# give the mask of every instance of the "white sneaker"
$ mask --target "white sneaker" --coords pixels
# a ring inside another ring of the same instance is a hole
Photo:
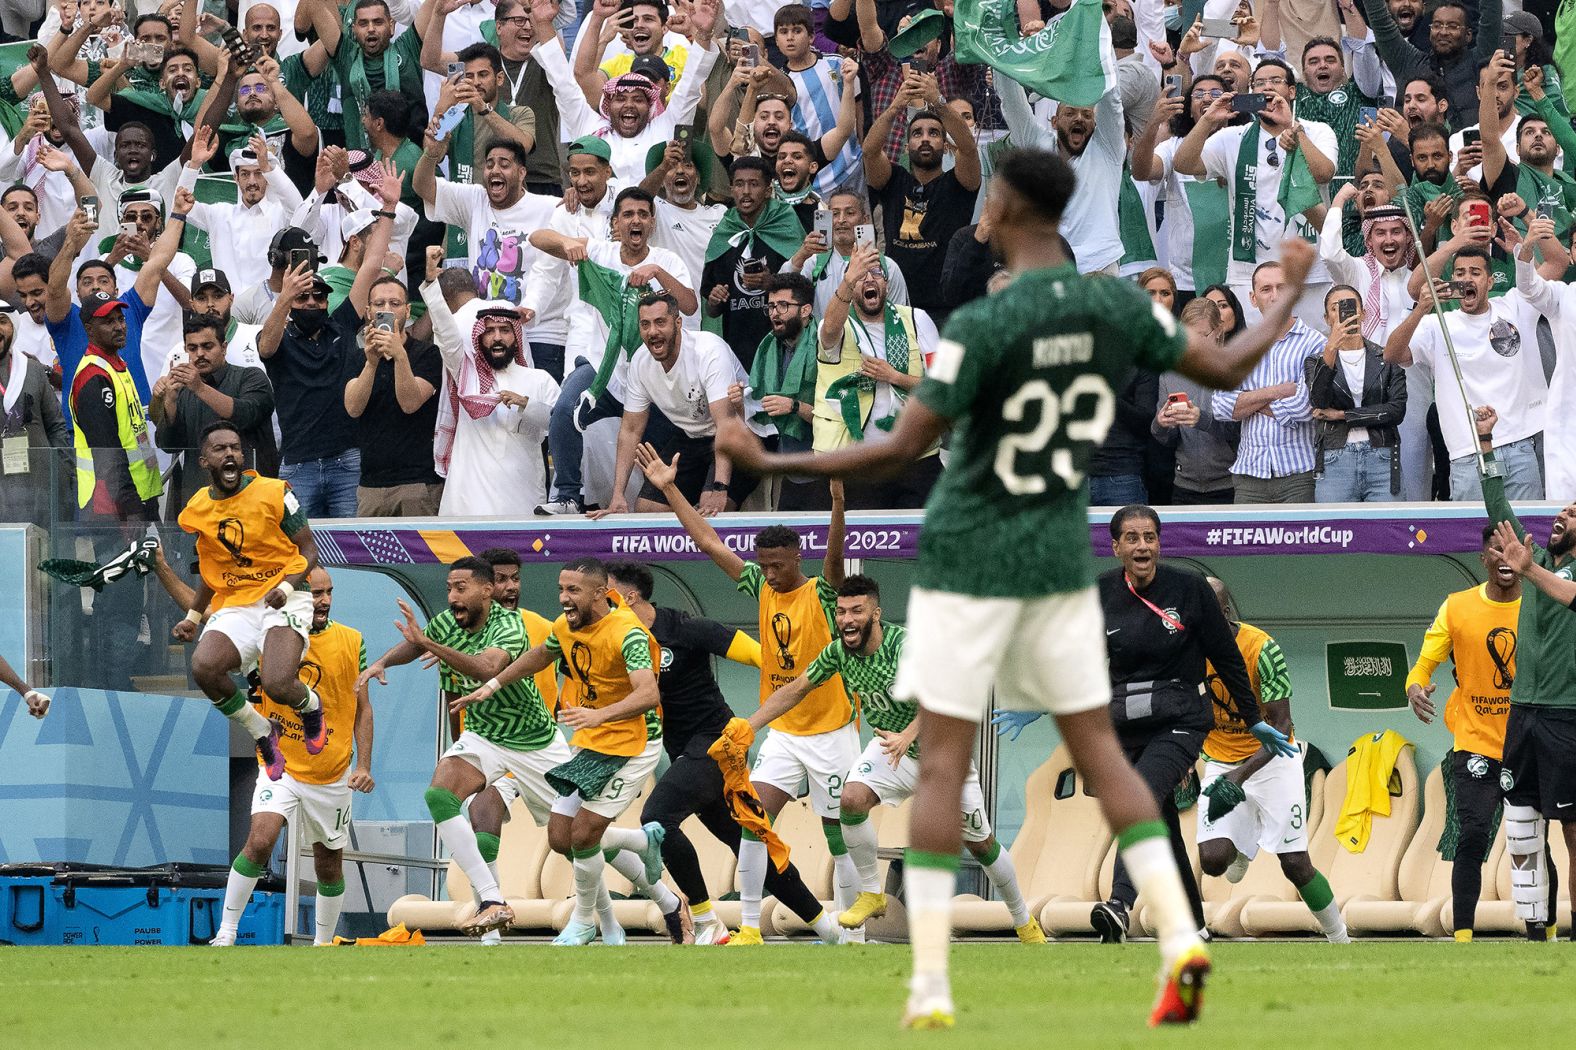
[[[539,516],[553,516],[580,515],[585,513],[585,506],[580,500],[564,499],[558,499],[537,506],[534,513]]]
[[[1222,876],[1231,884],[1239,883],[1245,876],[1252,860],[1244,854],[1239,851]]]
[[[237,931],[231,930],[220,929],[214,938],[209,942],[210,946],[221,947],[235,946]]]
[[[696,922],[694,933],[694,945],[722,945],[728,941],[730,934],[726,925],[720,921]]]

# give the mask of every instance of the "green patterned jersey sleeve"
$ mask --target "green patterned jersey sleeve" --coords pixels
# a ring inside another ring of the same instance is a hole
[[[1277,642],[1272,638],[1266,640],[1260,651],[1258,662],[1258,668],[1260,680],[1260,702],[1265,703],[1288,701],[1293,697],[1288,667],[1283,651]]]
[[[838,593],[837,588],[830,583],[824,576],[817,576],[815,580],[818,599],[828,620],[829,624],[834,622]]]
[[[764,574],[759,564],[752,561],[746,561],[737,582],[737,589],[753,598],[758,598],[765,584]]]
[[[551,657],[559,660],[562,656],[562,647],[556,632],[549,634],[543,644]]]
[[[365,671],[368,666],[365,641],[363,636],[358,643],[358,671]]]
[[[490,615],[484,630],[483,643],[477,651],[493,648],[503,649],[511,661],[520,656],[528,647],[528,638],[523,624],[518,615],[495,603],[494,610],[502,610],[504,615]]]
[[[805,671],[805,675],[814,686],[822,685],[840,672],[842,662],[841,655],[843,646],[841,642],[835,640],[822,650]]]
[[[984,341],[969,346],[965,333],[991,331],[991,300],[979,299],[953,312],[924,377],[916,390],[916,395],[928,408],[947,419],[954,420],[964,415],[974,401],[983,377],[988,374],[993,355],[990,342]]]
[[[621,649],[627,671],[649,670],[653,668],[648,637],[644,631],[632,626],[622,639]]]

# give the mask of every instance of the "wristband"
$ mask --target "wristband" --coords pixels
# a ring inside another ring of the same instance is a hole
[[[183,223],[188,221],[188,213],[172,213],[170,217],[173,220],[177,220],[183,222]]]
[[[277,586],[278,589],[284,592],[285,599],[288,600],[294,594],[295,590],[294,586],[287,581],[281,581]]]
[[[705,490],[709,492],[727,492],[729,487],[728,483],[714,480],[706,485]]]
[[[386,218],[392,221],[397,217],[393,211],[381,210],[372,212],[374,216],[380,218]]]
[[[499,691],[502,687],[496,677],[494,677],[485,682],[485,687],[494,692]]]
[[[194,608],[186,612],[185,621],[195,624],[200,624],[203,619],[203,614]]]
[[[801,404],[798,399],[792,399],[792,413],[796,415],[800,412]]]

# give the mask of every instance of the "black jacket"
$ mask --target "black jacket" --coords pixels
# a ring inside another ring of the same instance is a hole
[[[1325,452],[1345,447],[1351,426],[1367,428],[1371,446],[1399,449],[1399,424],[1405,415],[1407,392],[1405,371],[1400,366],[1384,363],[1382,347],[1365,340],[1364,380],[1360,398],[1354,397],[1338,358],[1334,367],[1325,364],[1322,354],[1310,355],[1305,362],[1310,408],[1343,410],[1347,417],[1342,421],[1316,421],[1315,442],[1316,470],[1323,472]],[[1399,454],[1392,454],[1391,483],[1392,493],[1399,492]]]

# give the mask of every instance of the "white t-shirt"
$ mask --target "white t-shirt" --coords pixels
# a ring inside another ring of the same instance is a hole
[[[1548,388],[1535,335],[1538,312],[1518,290],[1501,297],[1489,299],[1489,310],[1472,316],[1456,310],[1445,314],[1469,403],[1473,406],[1492,406],[1498,415],[1493,434],[1496,448],[1543,432],[1547,413]],[[1478,444],[1473,427],[1469,425],[1436,319],[1425,319],[1412,339],[1412,359],[1429,367],[1435,376],[1435,398],[1441,430],[1451,460],[1476,454]]]
[[[549,226],[558,199],[527,192],[511,207],[500,210],[490,205],[485,186],[455,183],[439,178],[434,201],[424,209],[429,219],[464,227],[468,238],[468,263],[480,298],[522,303],[525,277],[541,254],[528,240],[530,234]]]
[[[652,245],[670,250],[683,259],[692,274],[701,274],[705,266],[705,253],[713,233],[726,211],[725,206],[700,204],[690,209],[682,209],[658,197],[656,203],[655,224],[651,237]]]
[[[31,315],[25,310],[18,309],[10,315],[14,326],[13,349],[33,358],[47,369],[52,369],[56,363],[57,357],[53,342],[45,325],[32,319]]]
[[[1505,123],[1500,142],[1505,150],[1507,163],[1519,163],[1519,118],[1513,117]],[[1452,133],[1448,143],[1452,158],[1458,156],[1465,143],[1465,131],[1470,130],[1477,131],[1481,137],[1481,124],[1475,123],[1469,127]],[[1468,171],[1468,179],[1481,183],[1483,174],[1482,165],[1478,164]]]
[[[1357,349],[1337,351],[1339,362],[1355,405],[1362,406],[1366,361],[1366,347]],[[1370,439],[1366,427],[1350,427],[1347,434],[1347,444],[1365,442]]]
[[[1164,220],[1160,231],[1164,247],[1157,243],[1155,247],[1165,253],[1167,262],[1180,290],[1196,291],[1193,271],[1194,223],[1186,188],[1188,184],[1200,181],[1196,177],[1177,172],[1174,167],[1174,157],[1181,140],[1173,137],[1157,145],[1154,150],[1155,161],[1162,166],[1162,182],[1165,194]]]
[[[1273,134],[1261,128],[1256,172],[1256,259],[1251,262],[1240,262],[1230,257],[1231,248],[1228,241],[1228,279],[1233,285],[1250,283],[1257,264],[1279,258],[1280,243],[1293,233],[1300,232],[1311,239],[1316,233],[1301,216],[1288,224],[1283,210],[1277,200],[1282,174],[1286,167],[1286,154]],[[1209,137],[1201,152],[1207,177],[1223,179],[1228,193],[1228,214],[1234,214],[1238,153],[1243,137],[1253,124],[1223,128]],[[1309,138],[1325,157],[1333,161],[1339,152],[1335,135],[1328,125],[1314,121],[1301,121]],[[1315,263],[1307,278],[1307,284],[1314,285],[1331,280],[1321,260]],[[1277,159],[1274,165],[1267,162],[1272,150]]]
[[[624,401],[626,411],[641,412],[654,406],[687,435],[693,438],[711,437],[716,433],[716,424],[710,409],[710,403],[727,400],[729,387],[734,383],[748,381],[742,367],[725,341],[711,333],[685,331],[682,336],[679,352],[670,369],[665,369],[643,345],[629,362]]]

